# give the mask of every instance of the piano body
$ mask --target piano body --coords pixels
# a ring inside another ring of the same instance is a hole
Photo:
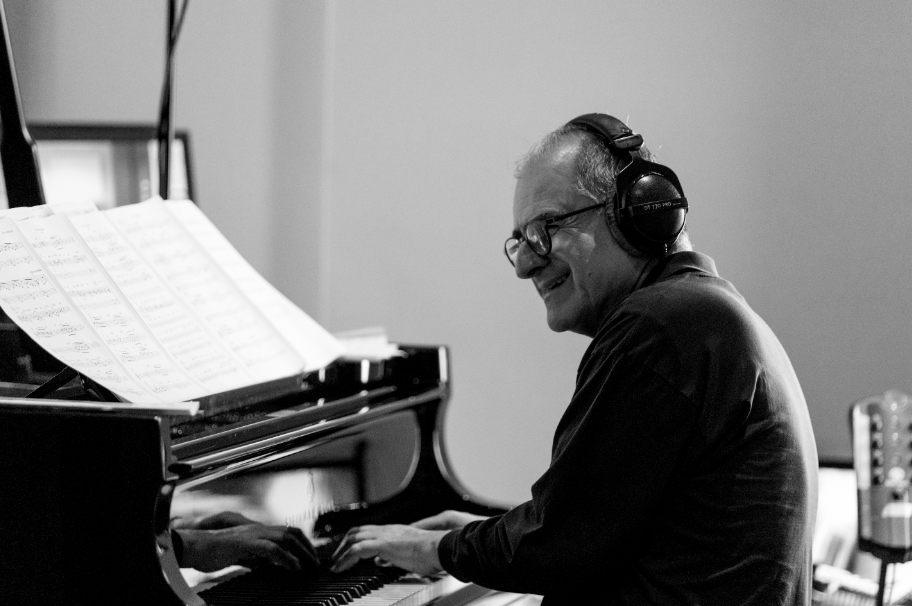
[[[338,361],[318,372],[202,398],[197,412],[122,404],[109,391],[65,368],[56,378],[38,377],[20,363],[29,350],[15,348],[15,327],[6,324],[0,358],[8,382],[0,382],[0,603],[49,605],[77,603],[164,606],[249,603],[356,604],[519,604],[536,598],[497,593],[442,575],[437,579],[399,578],[403,572],[364,563],[350,573],[289,576],[273,570],[235,571],[194,590],[178,566],[170,531],[174,517],[193,517],[232,509],[260,522],[300,527],[317,543],[331,543],[352,526],[368,523],[408,523],[450,508],[489,516],[505,509],[472,496],[454,477],[448,463],[441,428],[451,387],[448,355],[444,347],[403,347],[403,356],[381,361]],[[0,150],[10,206],[31,206],[44,203],[35,150],[22,116],[3,5],[0,0],[4,44],[0,45]]]
[[[196,516],[232,509],[265,523],[299,526],[318,543],[337,537],[352,526],[368,523],[407,523],[451,508],[490,516],[504,510],[471,496],[450,473],[441,429],[450,387],[446,348],[405,347],[403,356],[384,361],[338,362],[301,380],[297,390],[278,397],[215,398],[203,404],[208,409],[193,417],[155,409],[139,410],[129,405],[81,400],[4,399],[0,404],[1,516],[3,530],[0,551],[3,602],[14,604],[204,604],[239,603],[192,592],[178,568],[169,531],[173,515]],[[463,603],[486,593],[480,588],[443,579],[431,592],[456,590],[447,603]],[[259,594],[248,603],[271,604],[269,595]]]

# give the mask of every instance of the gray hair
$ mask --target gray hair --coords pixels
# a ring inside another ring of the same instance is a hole
[[[616,156],[611,153],[604,142],[594,134],[579,125],[565,125],[548,134],[532,147],[517,163],[514,175],[518,179],[528,166],[546,156],[555,152],[565,144],[576,143],[578,147],[576,159],[576,190],[596,202],[605,202],[612,199],[616,192],[616,178],[623,167]],[[686,227],[675,243],[669,248],[669,252],[676,252],[691,249]],[[652,153],[645,145],[633,154],[645,160],[655,161]],[[616,228],[616,219],[612,213],[608,212],[605,217],[615,235],[619,236],[620,232]],[[620,236],[619,244],[632,254],[642,255]]]

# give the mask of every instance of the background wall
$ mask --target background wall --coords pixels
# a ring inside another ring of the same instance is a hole
[[[384,324],[394,340],[451,346],[455,393],[446,427],[449,450],[459,476],[478,494],[513,501],[528,498],[528,487],[547,465],[553,429],[569,396],[586,338],[548,332],[542,306],[531,284],[516,280],[500,249],[512,226],[513,163],[537,138],[578,114],[601,110],[630,121],[662,161],[677,170],[691,203],[690,230],[696,248],[708,254],[780,336],[803,382],[822,457],[850,457],[845,411],[855,399],[890,388],[912,391],[912,305],[908,285],[912,262],[909,246],[912,133],[907,109],[912,106],[912,4],[896,1],[867,5],[845,2],[690,3],[573,1],[419,2],[193,0],[177,52],[176,119],[193,134],[200,206],[258,269],[330,330]],[[34,120],[153,121],[163,62],[165,2],[6,0],[27,118]]]

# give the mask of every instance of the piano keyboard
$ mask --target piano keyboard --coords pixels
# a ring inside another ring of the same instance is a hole
[[[429,578],[422,578],[406,574],[400,569],[378,567],[370,563],[363,562],[349,571],[339,575],[323,570],[311,576],[305,573],[293,574],[284,570],[270,568],[258,569],[225,581],[198,594],[211,606],[231,606],[241,604],[255,604],[263,606],[281,605],[358,606],[422,606],[433,600],[452,593],[466,585],[447,575]]]

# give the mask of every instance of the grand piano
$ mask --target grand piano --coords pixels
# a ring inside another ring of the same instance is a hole
[[[349,574],[292,575],[266,569],[237,575],[208,589],[192,590],[178,566],[170,533],[172,516],[191,517],[232,510],[262,522],[302,527],[317,545],[332,545],[349,527],[367,523],[407,523],[451,508],[490,516],[504,510],[471,495],[449,471],[441,426],[450,390],[447,349],[438,347],[403,347],[404,356],[382,361],[341,361],[302,379],[296,392],[260,399],[251,391],[244,397],[222,399],[191,417],[175,411],[89,400],[93,390],[70,384],[62,392],[76,400],[10,398],[0,399],[0,512],[3,528],[0,552],[3,601],[13,604],[167,604],[306,603],[309,596],[326,594],[320,583],[337,588],[371,574],[402,591],[401,584],[424,591],[425,602],[449,593],[449,604],[468,603],[486,591],[448,579],[397,579],[403,574],[364,563]]]
[[[505,509],[474,496],[456,480],[448,463],[442,428],[451,387],[447,348],[408,346],[389,360],[341,360],[310,374],[203,398],[197,408],[134,406],[119,401],[98,385],[65,367],[50,375],[21,362],[35,352],[14,326],[4,325],[1,364],[7,382],[0,383],[0,602],[7,604],[187,605],[268,604],[507,604],[529,598],[497,593],[447,577],[421,578],[365,561],[341,576],[322,569],[298,574],[265,568],[250,570],[235,567],[212,577],[180,570],[170,529],[181,519],[234,510],[260,522],[301,527],[323,554],[328,554],[348,528],[367,523],[408,523],[450,508],[489,516]],[[0,52],[0,113],[3,167],[11,207],[43,204],[35,150],[22,116],[4,15],[4,45]]]

